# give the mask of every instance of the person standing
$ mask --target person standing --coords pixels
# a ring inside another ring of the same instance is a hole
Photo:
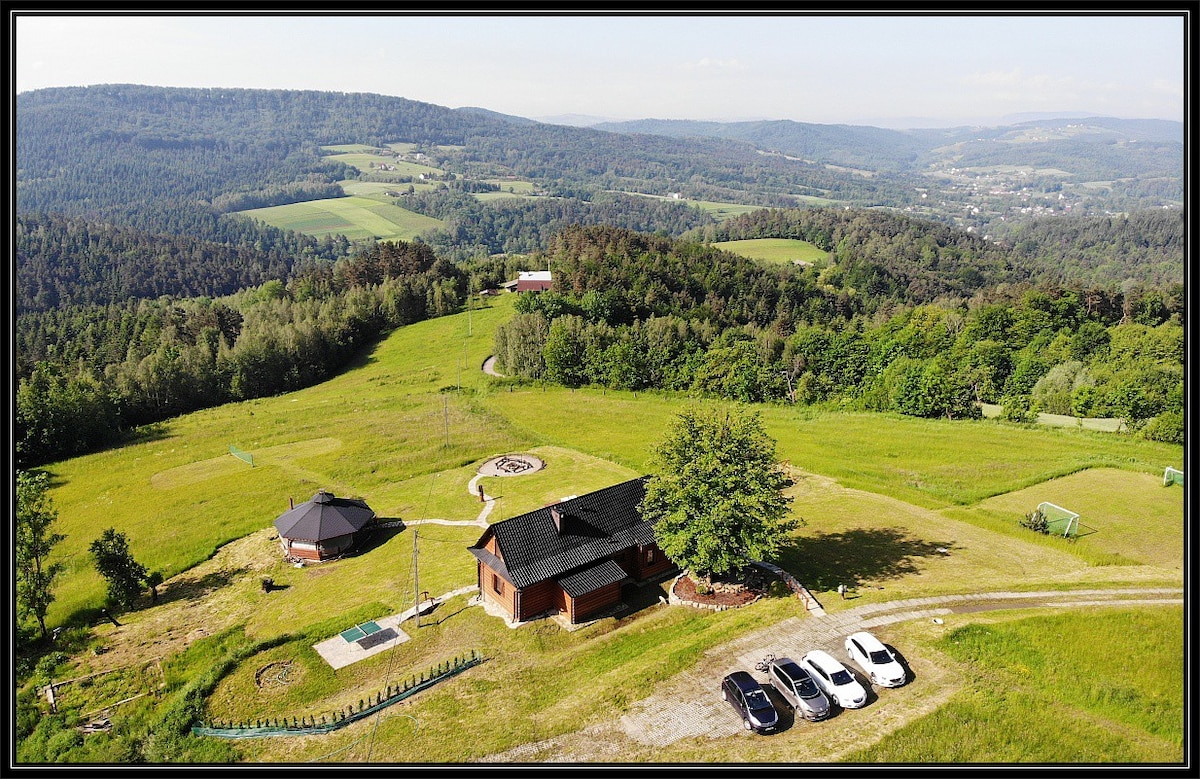
[[[841,599],[845,600],[846,596],[846,586],[843,584],[839,584],[837,590],[841,598]]]

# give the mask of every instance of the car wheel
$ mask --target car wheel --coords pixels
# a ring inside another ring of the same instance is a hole
[[[744,720],[744,728],[748,731],[752,730],[752,726],[749,720],[747,719],[748,720]]]

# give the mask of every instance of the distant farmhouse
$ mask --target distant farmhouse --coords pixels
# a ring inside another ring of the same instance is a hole
[[[550,271],[521,271],[515,286],[515,292],[540,292],[552,289],[552,276]]]
[[[677,569],[656,544],[651,523],[643,520],[638,509],[645,493],[644,476],[492,524],[469,550],[477,560],[479,596],[499,606],[513,623],[558,613],[566,616],[571,623],[583,622],[621,604],[623,585],[652,579]]]
[[[358,544],[371,528],[376,514],[363,500],[339,498],[322,489],[310,500],[292,508],[278,517],[274,523],[279,535],[281,546],[287,557],[300,560],[321,561],[341,556]]]

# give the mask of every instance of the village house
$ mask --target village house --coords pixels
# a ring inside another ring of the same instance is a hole
[[[491,525],[469,550],[477,560],[479,596],[500,607],[511,622],[520,622],[557,613],[565,615],[571,623],[584,622],[621,604],[623,585],[645,582],[677,570],[656,544],[651,523],[642,519],[639,507],[645,493],[645,476],[532,511]]]

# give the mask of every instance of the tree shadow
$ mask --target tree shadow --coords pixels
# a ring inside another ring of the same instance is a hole
[[[889,650],[904,670],[905,672],[905,681],[903,686],[907,686],[915,680],[916,676],[909,663],[905,657],[891,644],[885,643],[885,648]]]
[[[840,583],[854,588],[863,581],[886,580],[917,573],[922,569],[922,558],[940,557],[953,551],[956,547],[951,541],[926,541],[895,528],[855,529],[838,533],[827,533],[797,537],[779,551],[776,564],[790,573],[809,590],[824,591],[835,590]]]
[[[152,602],[149,595],[144,596],[138,603],[143,608],[162,605],[179,600],[200,598],[230,584],[235,579],[249,571],[245,566],[237,569],[215,571],[197,579],[174,580],[158,585],[158,593],[157,600]],[[273,585],[277,590],[281,585]]]

